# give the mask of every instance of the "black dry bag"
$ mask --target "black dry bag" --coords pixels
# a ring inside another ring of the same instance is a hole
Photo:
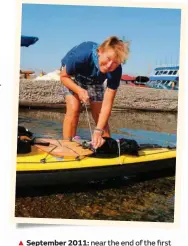
[[[32,139],[33,133],[29,131],[29,130],[22,126],[18,126],[18,131],[17,148],[17,154],[23,154],[30,153],[31,151]]]
[[[122,138],[118,140],[118,141],[112,138],[106,137],[102,137],[105,139],[105,143],[99,148],[97,148],[96,153],[97,154],[106,154],[116,156],[123,154],[126,154],[138,156],[138,152],[140,148],[139,144],[134,140]]]

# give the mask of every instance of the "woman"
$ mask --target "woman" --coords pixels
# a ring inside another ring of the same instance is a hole
[[[92,136],[92,146],[96,149],[104,143],[103,137],[110,137],[110,133],[108,123],[117,89],[119,86],[122,73],[122,69],[121,64],[127,60],[129,52],[129,43],[124,42],[115,36],[112,36],[107,39],[100,45],[94,42],[84,42],[79,45],[72,48],[64,57],[61,62],[62,65],[60,75],[60,79],[64,87],[64,92],[66,104],[66,113],[63,128],[63,135],[64,139],[69,139],[75,136],[78,122],[79,119],[80,107],[81,102],[86,103],[90,102],[92,115],[95,122],[96,126]],[[107,87],[104,91],[103,81],[107,81]]]

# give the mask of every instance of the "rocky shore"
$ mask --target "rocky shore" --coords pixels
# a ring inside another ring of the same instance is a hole
[[[177,112],[178,108],[178,91],[146,88],[140,87],[133,87],[125,84],[121,84],[118,90],[114,103],[113,110],[119,110],[132,109],[137,110],[158,111]],[[25,80],[21,79],[19,86],[19,103],[20,107],[50,108],[61,108],[65,106],[63,90],[62,86],[59,81],[47,81]]]

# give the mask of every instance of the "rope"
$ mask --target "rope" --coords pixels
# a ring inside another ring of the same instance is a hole
[[[86,111],[86,117],[88,122],[90,133],[91,139],[92,141],[92,130],[90,122],[89,115],[87,107],[87,104],[85,103],[83,103],[85,107]]]
[[[121,154],[120,143],[119,139],[115,141],[117,141],[118,148],[119,160],[119,164],[122,165],[123,163],[121,161]]]

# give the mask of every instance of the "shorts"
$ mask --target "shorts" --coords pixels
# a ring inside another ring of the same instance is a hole
[[[96,85],[86,84],[81,83],[74,77],[76,76],[71,76],[71,78],[77,85],[86,90],[87,90],[89,96],[89,100],[93,102],[101,102],[103,101],[104,93],[104,88],[103,84],[94,84]],[[64,96],[70,95],[74,95],[77,93],[75,93],[71,90],[67,88],[67,87],[63,85],[63,92]]]

